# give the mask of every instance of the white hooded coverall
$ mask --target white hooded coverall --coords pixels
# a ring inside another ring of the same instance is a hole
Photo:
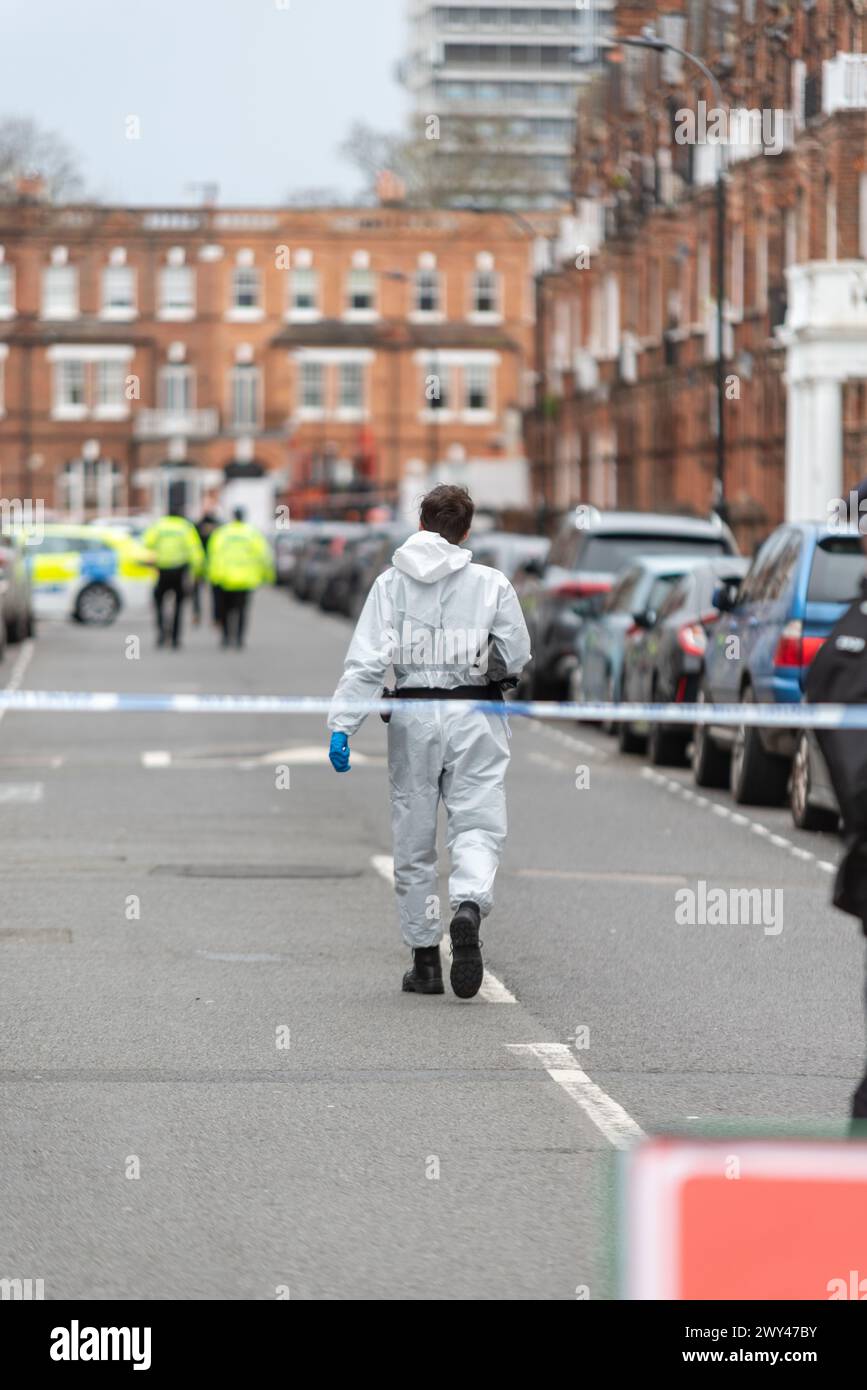
[[[490,713],[418,700],[395,700],[388,733],[395,881],[403,940],[413,948],[437,945],[443,934],[438,910],[437,817],[440,798],[445,804],[451,872],[448,894],[453,911],[463,901],[475,901],[484,917],[492,908],[494,882],[507,829],[504,781],[510,755],[508,725],[501,706],[492,703]],[[394,566],[377,578],[361,613],[328,715],[328,728],[352,736],[366,717],[346,707],[353,702],[379,699],[388,669],[393,664],[397,688],[478,686],[519,674],[530,658],[530,639],[514,589],[500,571],[471,563],[472,554],[432,532],[419,531],[393,555]]]

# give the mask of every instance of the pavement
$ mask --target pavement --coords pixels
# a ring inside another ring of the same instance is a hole
[[[400,993],[408,953],[399,939],[389,877],[390,840],[384,727],[374,717],[353,741],[354,771],[339,779],[328,766],[322,717],[96,713],[51,715],[7,712],[0,723],[0,1043],[0,1277],[43,1278],[48,1299],[375,1299],[558,1300],[614,1297],[616,1154],[642,1133],[762,1130],[841,1134],[863,1058],[863,941],[855,924],[829,908],[836,839],[795,831],[785,810],[736,810],[725,793],[696,794],[686,769],[656,772],[593,729],[513,720],[509,839],[494,914],[483,929],[490,977],[483,997],[469,1003]],[[8,651],[0,677],[29,689],[327,695],[336,684],[349,627],[272,590],[256,596],[247,650],[223,652],[209,626],[191,630],[181,651],[157,650],[148,619],[124,617],[106,631],[44,623],[34,645]],[[675,894],[703,882],[726,889],[778,892],[773,925],[678,925]]]

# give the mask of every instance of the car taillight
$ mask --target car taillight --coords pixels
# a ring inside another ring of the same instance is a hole
[[[678,632],[678,645],[686,655],[703,657],[707,647],[707,635],[701,622],[696,622],[683,625]]]
[[[824,637],[805,637],[802,643],[802,664],[806,666],[811,664],[826,640]]]
[[[575,581],[565,581],[554,588],[552,592],[555,596],[565,598],[583,598],[601,595],[610,592],[611,582],[573,580]]]
[[[803,623],[799,620],[791,620],[782,631],[774,657],[774,667],[801,669],[811,664],[825,641],[825,637],[811,636],[805,637],[803,633]]]

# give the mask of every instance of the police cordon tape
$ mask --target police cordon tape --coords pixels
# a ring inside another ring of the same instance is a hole
[[[618,723],[771,727],[798,729],[867,729],[867,705],[815,704],[695,704],[528,702],[513,700],[505,702],[439,699],[423,702],[425,708],[472,710],[489,714],[583,723]],[[117,692],[0,690],[0,711],[28,713],[148,713],[274,715],[326,715],[332,706],[331,697],[256,696],[122,693]],[[377,699],[341,702],[340,711],[348,715],[394,713],[400,702]],[[418,708],[418,700],[401,707]]]

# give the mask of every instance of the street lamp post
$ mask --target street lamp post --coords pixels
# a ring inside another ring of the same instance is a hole
[[[714,506],[718,515],[725,521],[727,515],[726,498],[725,370],[724,354],[725,340],[725,296],[726,292],[725,253],[727,206],[725,174],[724,145],[720,142],[716,182],[716,242],[717,264],[716,289],[716,366],[717,438]],[[606,43],[605,47],[631,46],[675,53],[695,65],[711,85],[715,107],[720,111],[723,106],[722,89],[715,75],[698,56],[660,37],[649,27],[639,36],[619,37]]]

